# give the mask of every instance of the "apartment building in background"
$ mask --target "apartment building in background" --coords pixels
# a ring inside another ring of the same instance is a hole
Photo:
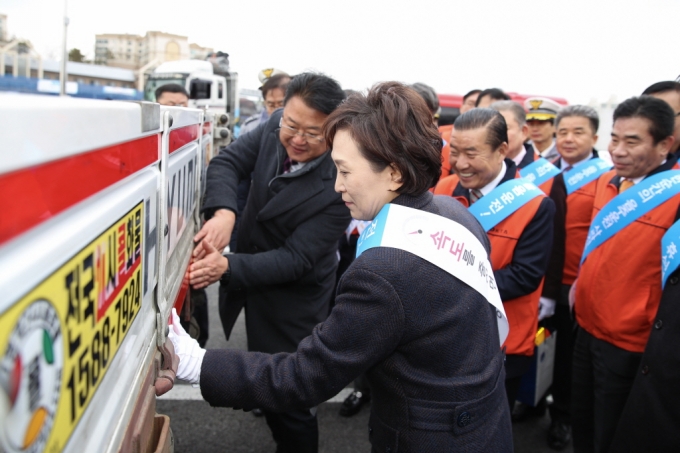
[[[203,59],[214,50],[188,42],[188,37],[159,31],[149,31],[143,36],[131,34],[99,34],[95,36],[95,64],[100,64],[133,70],[138,70],[150,65],[156,65],[166,61],[186,59]]]

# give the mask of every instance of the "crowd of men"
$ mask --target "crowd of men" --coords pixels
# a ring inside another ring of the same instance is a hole
[[[491,260],[497,285],[511,329],[505,344],[506,396],[516,422],[545,413],[546,397],[535,408],[516,402],[521,382],[533,367],[537,329],[542,326],[556,336],[551,394],[548,446],[559,451],[573,442],[574,452],[680,451],[680,398],[674,387],[680,377],[680,309],[680,274],[676,244],[680,244],[680,166],[677,159],[680,146],[680,82],[659,82],[616,107],[608,150],[595,150],[600,119],[594,109],[581,105],[561,106],[549,98],[530,98],[520,105],[499,89],[474,90],[465,95],[456,123],[438,128],[442,137],[442,176],[433,193],[453,197],[478,214],[491,242]],[[316,86],[309,105],[285,104],[283,110],[273,109],[256,120],[260,123],[235,141],[246,153],[265,146],[282,161],[268,164],[259,160],[251,175],[241,168],[228,169],[241,180],[252,177],[252,189],[243,207],[211,196],[204,208],[208,223],[196,239],[209,238],[222,247],[229,241],[219,237],[219,226],[243,216],[249,229],[232,249],[235,253],[222,278],[220,306],[246,307],[249,348],[266,352],[292,351],[333,306],[327,283],[346,268],[366,223],[352,220],[333,199],[324,164],[323,121],[332,109],[322,98],[329,93],[338,96],[334,87]],[[302,410],[287,414],[265,414],[280,451],[314,451],[315,440],[302,444],[299,439],[317,437],[315,411]],[[355,390],[342,405],[341,414],[351,417],[370,401],[370,389],[358,381]],[[412,85],[432,111],[435,126],[440,113],[436,93],[425,84]],[[278,76],[275,89],[282,99],[290,77]],[[280,232],[261,228],[261,222],[277,217]],[[339,241],[339,250],[320,250],[334,233]],[[278,150],[282,147],[300,158],[293,162]],[[225,328],[228,334],[235,318],[232,312]],[[316,224],[304,213],[315,209]],[[238,255],[259,255],[260,260],[249,260]],[[322,210],[320,194],[329,191]],[[258,178],[266,178],[266,184],[259,190]],[[231,196],[235,185],[223,188]],[[312,293],[310,282],[322,289]]]

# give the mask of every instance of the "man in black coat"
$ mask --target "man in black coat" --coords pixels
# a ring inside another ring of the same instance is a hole
[[[227,268],[214,275],[191,275],[193,287],[202,287],[221,278],[220,297],[220,313],[226,333],[230,332],[241,309],[245,306],[248,350],[271,353],[295,351],[300,341],[311,333],[314,326],[326,319],[335,283],[337,242],[350,221],[349,211],[334,188],[336,171],[321,131],[325,118],[344,98],[344,93],[334,80],[318,74],[305,73],[295,77],[288,87],[283,110],[276,110],[267,122],[241,137],[212,160],[208,168],[206,196],[203,211],[209,220],[194,240],[205,240],[220,251],[228,243],[237,210],[237,184],[252,174],[252,186],[240,223],[236,252],[228,256]],[[280,451],[312,452],[318,449],[318,430],[315,411],[302,409],[285,413],[264,412]],[[200,243],[195,252],[195,258],[200,261],[206,254]]]
[[[639,452],[643,451],[666,452],[680,452],[680,394],[676,386],[680,378],[680,293],[680,269],[676,269],[667,279],[658,310],[639,368],[612,442],[611,452]]]

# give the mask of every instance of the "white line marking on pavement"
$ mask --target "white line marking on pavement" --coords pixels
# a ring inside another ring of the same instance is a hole
[[[161,400],[198,400],[202,402],[203,398],[199,387],[187,384],[175,384],[175,386],[167,393],[158,397]],[[343,388],[337,395],[325,402],[330,403],[342,403],[345,399],[353,390],[352,388]]]

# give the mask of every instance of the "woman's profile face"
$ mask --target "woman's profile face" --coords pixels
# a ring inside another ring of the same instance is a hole
[[[402,185],[400,173],[395,168],[388,166],[380,172],[375,172],[371,164],[361,153],[348,131],[342,129],[336,133],[333,141],[332,158],[337,168],[337,177],[335,187],[336,192],[340,193],[353,218],[359,220],[372,220],[384,205],[390,202],[398,196],[397,189]]]

